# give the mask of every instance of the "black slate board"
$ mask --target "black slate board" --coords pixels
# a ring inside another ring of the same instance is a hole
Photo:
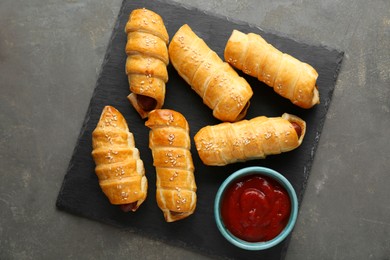
[[[107,51],[102,68],[83,126],[56,202],[58,209],[122,228],[134,230],[143,235],[178,246],[182,246],[200,253],[214,256],[241,259],[253,258],[260,259],[279,259],[284,258],[289,239],[272,249],[259,252],[246,251],[236,248],[224,240],[217,229],[213,216],[213,203],[218,187],[229,174],[242,167],[258,165],[272,168],[282,173],[293,185],[301,202],[318,142],[343,56],[341,52],[321,46],[313,46],[297,42],[288,38],[263,31],[255,26],[202,12],[198,10],[164,2],[135,0],[123,2]],[[202,164],[195,149],[193,137],[200,128],[206,125],[220,123],[212,115],[211,110],[205,106],[200,98],[179,76],[170,64],[169,69],[169,79],[164,107],[180,111],[187,119],[191,129],[193,159],[196,169],[196,180],[198,188],[198,200],[196,212],[187,219],[174,223],[166,223],[155,201],[155,171],[152,165],[151,153],[148,147],[148,129],[144,126],[144,122],[130,105],[126,97],[129,93],[127,78],[124,72],[126,56],[124,50],[126,42],[124,27],[131,10],[144,7],[154,11],[162,16],[171,38],[181,25],[188,23],[195,32],[214,50],[222,57],[225,44],[233,29],[261,34],[267,41],[282,51],[290,54],[312,65],[319,73],[318,84],[320,92],[321,104],[310,110],[301,109],[275,94],[272,89],[253,78],[243,75],[255,91],[246,118],[249,119],[260,115],[271,116],[280,116],[284,111],[299,116],[307,121],[307,132],[303,144],[296,150],[280,155],[270,156],[266,159],[234,164],[223,167],[207,167]],[[126,117],[130,129],[133,133],[143,161],[149,183],[148,198],[136,213],[124,213],[116,206],[111,205],[101,191],[94,173],[94,163],[91,157],[91,134],[96,125],[104,105],[113,105]]]

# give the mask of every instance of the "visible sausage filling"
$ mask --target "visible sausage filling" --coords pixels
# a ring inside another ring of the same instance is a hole
[[[300,126],[298,126],[300,125],[294,122],[291,122],[292,125],[298,136],[298,140],[299,139],[302,133],[302,130]]]
[[[154,109],[155,109],[156,105],[157,105],[157,101],[155,99],[148,96],[140,95],[138,93],[137,97],[137,101],[139,106],[145,111],[150,111]]]
[[[183,213],[185,212],[180,212],[170,211],[170,212],[172,216],[177,216],[185,214]]]
[[[122,211],[125,212],[129,212],[136,209],[137,203],[137,201],[134,202],[126,204],[119,205]]]
[[[250,104],[250,102],[247,102],[237,117],[237,121],[242,119],[246,114],[246,112]]]

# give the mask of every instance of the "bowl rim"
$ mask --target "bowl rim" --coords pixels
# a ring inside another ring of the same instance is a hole
[[[220,186],[216,194],[214,204],[214,214],[217,226],[221,234],[232,244],[240,248],[248,250],[264,250],[272,247],[283,241],[291,232],[296,222],[298,211],[298,199],[295,190],[289,181],[280,173],[270,168],[259,166],[252,166],[248,167],[245,167],[234,172],[224,180],[224,181]],[[223,223],[220,211],[220,205],[226,188],[237,179],[241,177],[260,174],[273,178],[285,188],[290,198],[291,206],[291,213],[286,227],[276,237],[271,240],[262,242],[249,242],[236,237],[227,230]]]

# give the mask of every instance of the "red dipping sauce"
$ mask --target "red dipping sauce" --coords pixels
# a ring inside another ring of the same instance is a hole
[[[222,219],[226,227],[232,234],[241,239],[250,242],[259,242],[271,240],[277,236],[286,226],[290,216],[291,204],[289,196],[284,187],[276,181],[266,176],[252,175],[248,175],[239,179],[226,190],[222,198],[221,211]]]

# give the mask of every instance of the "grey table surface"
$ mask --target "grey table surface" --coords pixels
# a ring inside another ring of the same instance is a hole
[[[56,210],[55,203],[99,73],[107,46],[122,0],[68,0],[64,1],[46,0],[0,0],[0,147],[1,173],[0,196],[0,259],[206,259],[207,256],[146,238],[134,232],[125,231]],[[265,30],[278,33],[310,44],[327,46],[346,52],[319,144],[296,226],[293,232],[286,259],[390,259],[390,72],[390,0],[364,0],[278,0],[274,1],[242,0],[174,0],[177,2],[209,12],[254,24]]]

